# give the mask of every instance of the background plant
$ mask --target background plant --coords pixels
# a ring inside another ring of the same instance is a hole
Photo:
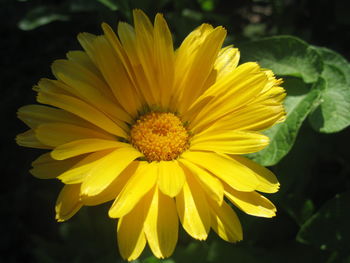
[[[54,221],[54,203],[61,184],[41,181],[31,177],[28,172],[31,161],[39,154],[35,150],[19,149],[14,143],[14,135],[24,130],[24,126],[15,118],[16,108],[35,101],[31,88],[41,77],[50,76],[50,64],[55,59],[64,57],[68,50],[80,49],[75,37],[77,33],[85,31],[100,34],[99,24],[103,21],[115,26],[118,20],[130,21],[132,8],[142,8],[151,18],[158,12],[164,13],[174,34],[175,46],[194,28],[204,22],[225,26],[229,34],[226,44],[234,44],[240,48],[242,61],[257,61],[264,67],[272,69],[277,75],[284,78],[288,96],[285,103],[288,114],[287,121],[265,132],[273,141],[266,149],[249,157],[271,168],[277,175],[281,183],[280,193],[271,196],[278,209],[277,217],[270,219],[249,217],[238,211],[244,230],[244,241],[234,245],[226,243],[212,235],[207,242],[193,241],[182,231],[175,254],[164,262],[300,262],[350,262],[349,242],[350,238],[350,178],[349,145],[350,103],[350,66],[346,59],[349,59],[350,20],[347,12],[350,6],[349,1],[277,0],[232,1],[218,0],[91,0],[31,0],[23,1],[8,0],[1,2],[0,14],[1,18],[2,82],[1,111],[4,115],[1,154],[4,166],[1,196],[2,230],[0,261],[5,262],[122,262],[117,253],[114,221],[105,217],[108,206],[85,208],[67,223],[59,224]],[[152,263],[160,262],[147,251],[138,262]]]

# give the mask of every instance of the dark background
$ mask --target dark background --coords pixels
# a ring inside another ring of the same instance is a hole
[[[59,224],[54,221],[54,204],[61,185],[58,181],[37,180],[29,174],[30,164],[41,152],[16,146],[14,139],[17,134],[27,129],[16,117],[16,110],[22,105],[35,103],[35,94],[31,88],[41,77],[51,77],[50,66],[55,59],[63,58],[69,50],[80,49],[75,36],[80,32],[101,33],[100,25],[104,20],[114,27],[119,20],[130,21],[132,8],[142,8],[152,19],[157,12],[163,12],[174,35],[176,46],[194,28],[204,22],[225,26],[230,34],[226,42],[236,44],[268,36],[284,34],[295,35],[314,45],[329,47],[350,60],[350,2],[346,0],[298,0],[259,0],[254,1],[194,0],[123,1],[73,0],[60,1],[48,0],[30,0],[26,1],[2,0],[0,9],[1,91],[1,113],[3,117],[1,132],[1,154],[2,160],[0,201],[1,205],[0,262],[119,262],[115,233],[115,222],[106,217],[108,205],[83,209],[67,223]],[[246,239],[237,245],[228,244],[211,235],[208,242],[194,242],[182,231],[174,257],[168,262],[282,262],[350,262],[349,249],[350,229],[347,237],[324,247],[308,242],[303,242],[296,237],[305,222],[335,196],[349,190],[349,129],[332,135],[317,134],[305,123],[302,128],[292,151],[273,169],[281,182],[282,190],[272,197],[278,208],[278,216],[272,220],[249,217],[239,212]],[[147,250],[141,258],[141,262],[157,262]],[[328,224],[319,228],[320,233],[330,231],[334,225]],[[349,212],[343,211],[342,217],[350,218]]]

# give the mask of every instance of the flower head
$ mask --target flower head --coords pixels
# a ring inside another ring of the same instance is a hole
[[[161,258],[171,256],[177,243],[179,223],[194,239],[205,240],[211,228],[224,240],[234,242],[242,240],[242,230],[238,217],[227,201],[248,214],[264,217],[274,217],[276,209],[273,204],[258,192],[273,193],[280,187],[272,172],[240,155],[259,151],[269,144],[269,138],[259,132],[285,119],[285,113],[282,104],[285,93],[271,71],[260,68],[257,63],[246,63],[238,66],[239,51],[231,46],[221,48],[227,32],[224,28],[203,24],[188,35],[178,49],[174,51],[172,38],[166,22],[161,14],[157,14],[153,25],[142,11],[134,10],[134,26],[121,22],[118,26],[118,35],[106,24],[102,25],[104,35],[97,36],[83,32],[77,37],[84,50],[68,52],[67,59],[55,61],[51,67],[56,80],[42,79],[35,88],[38,102],[45,105],[28,105],[19,109],[18,116],[31,128],[26,132],[17,136],[17,143],[24,146],[50,150],[33,162],[32,174],[39,178],[57,178],[65,184],[59,195],[56,206],[56,220],[63,221],[69,219],[83,206],[96,205],[113,200],[109,213],[110,217],[118,219],[117,236],[121,255],[128,260],[137,259],[147,242],[155,256]]]

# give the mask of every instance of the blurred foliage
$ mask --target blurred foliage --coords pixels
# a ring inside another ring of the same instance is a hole
[[[277,37],[272,37],[239,45],[242,55],[242,61],[258,61],[263,67],[271,69],[278,75],[284,77],[285,81],[284,85],[288,95],[285,101],[287,116],[286,121],[271,128],[266,133],[271,139],[271,144],[263,150],[256,154],[252,154],[251,157],[263,165],[268,166],[277,164],[290,150],[296,138],[299,129],[306,117],[310,114],[310,121],[313,128],[318,132],[329,133],[339,132],[350,125],[350,83],[347,77],[350,70],[350,64],[340,55],[335,52],[325,48],[314,47],[294,37],[286,36],[281,36]],[[292,79],[289,77],[297,77]]]
[[[264,67],[272,69],[279,77],[283,77],[288,96],[285,102],[288,115],[286,121],[266,131],[272,142],[267,148],[250,157],[263,164],[271,167],[281,181],[281,189],[279,193],[269,196],[278,207],[278,214],[274,219],[255,218],[237,211],[242,222],[245,240],[237,244],[226,243],[212,234],[206,242],[194,241],[182,230],[176,251],[170,259],[160,260],[153,257],[150,251],[145,251],[140,259],[135,261],[145,263],[224,262],[292,262],[350,262],[350,211],[350,162],[349,158],[350,90],[349,42],[350,38],[349,0],[254,0],[250,1],[200,0],[86,0],[2,0],[0,10],[2,40],[0,44],[3,53],[1,81],[3,90],[0,107],[5,118],[1,154],[5,169],[2,174],[6,182],[1,184],[1,245],[0,262],[123,262],[118,255],[115,234],[115,222],[106,216],[109,205],[84,208],[68,222],[60,224],[54,221],[54,202],[61,185],[52,181],[41,181],[31,177],[28,172],[31,162],[41,151],[20,149],[14,143],[13,137],[26,128],[15,117],[16,109],[25,104],[34,103],[35,99],[30,88],[42,77],[50,76],[50,64],[55,59],[64,57],[67,51],[80,48],[75,38],[76,33],[83,32],[101,33],[99,26],[102,20],[115,26],[118,20],[131,22],[131,10],[140,7],[152,18],[158,11],[164,13],[172,31],[176,46],[194,28],[204,22],[225,26],[229,34],[225,44],[234,44],[241,49],[242,61],[257,61]]]

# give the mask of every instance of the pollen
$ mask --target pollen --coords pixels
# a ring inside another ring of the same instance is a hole
[[[147,160],[148,161],[168,161],[176,159],[177,157],[189,147],[189,134],[178,116],[172,113],[156,112],[151,112],[140,117],[132,127],[131,130],[131,142],[133,146],[143,153]]]

